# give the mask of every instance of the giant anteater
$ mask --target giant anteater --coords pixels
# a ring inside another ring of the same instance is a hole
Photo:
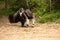
[[[29,25],[29,19],[32,19],[33,24],[31,25],[34,26],[34,21],[35,23],[34,18],[34,17],[32,13],[29,9],[23,10],[25,9],[21,8],[16,12],[18,13],[12,14],[9,15],[9,19],[10,23],[14,23],[21,22],[21,26],[24,27],[25,21],[28,27]]]

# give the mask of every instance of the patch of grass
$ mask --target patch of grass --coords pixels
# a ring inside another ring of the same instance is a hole
[[[50,12],[52,13],[48,13],[44,14],[41,18],[37,17],[39,18],[36,18],[39,23],[51,22],[53,22],[58,21],[56,20],[60,18],[60,13],[59,15],[60,12]]]
[[[53,11],[50,13],[51,12],[44,13],[45,14],[41,15],[43,13],[40,12],[41,13],[36,12],[38,13],[35,13],[36,19],[37,22],[41,23],[52,22],[57,22],[55,21],[59,22],[60,18],[60,12]]]

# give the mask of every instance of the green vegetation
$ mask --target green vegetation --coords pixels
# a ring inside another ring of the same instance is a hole
[[[56,22],[57,21],[57,22],[60,22],[59,20],[60,20],[60,5],[59,4],[60,4],[60,0],[5,0],[5,1],[4,0],[0,0],[0,6],[1,6],[1,3],[5,3],[5,6],[2,9],[0,9],[0,15],[7,15],[8,16],[9,14],[14,13],[20,8],[23,7],[24,8],[27,9],[27,8],[31,9],[33,11],[34,15],[35,15],[37,22],[40,22],[40,23],[45,23],[45,22]],[[2,4],[3,5],[3,4]],[[7,5],[6,4],[7,4]],[[0,8],[1,8],[1,7]],[[57,20],[58,20],[58,21]]]
[[[46,22],[55,22],[58,18],[59,20],[60,14],[59,16],[60,13],[56,12],[53,12],[46,14],[42,16],[42,18],[38,21],[43,23]]]
[[[14,13],[14,11],[13,11],[9,9],[10,10],[6,9],[8,10],[4,9],[1,9],[0,11],[0,15],[4,15],[7,16],[12,13]]]

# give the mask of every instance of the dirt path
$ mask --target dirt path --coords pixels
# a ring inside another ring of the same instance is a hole
[[[58,23],[49,23],[39,24],[37,22],[34,28],[31,27],[25,28],[20,27],[20,23],[13,24],[9,24],[8,20],[6,20],[8,19],[4,17],[3,19],[0,19],[0,40],[60,40],[60,24]]]

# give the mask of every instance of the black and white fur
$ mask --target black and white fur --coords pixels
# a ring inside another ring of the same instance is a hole
[[[31,18],[32,22],[32,26],[34,26],[34,24],[35,20],[32,12],[28,9],[24,10],[23,8],[20,9],[16,12],[18,13],[12,14],[9,15],[9,19],[10,23],[14,23],[21,22],[21,25],[23,28],[26,21],[26,25],[29,26],[29,21]]]

